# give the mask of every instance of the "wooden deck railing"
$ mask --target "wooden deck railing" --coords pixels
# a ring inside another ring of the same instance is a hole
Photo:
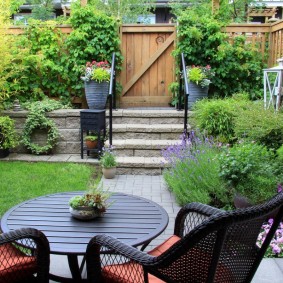
[[[263,54],[267,54],[267,62],[269,67],[277,65],[277,59],[283,57],[283,20],[274,23],[256,24],[251,23],[241,24],[231,24],[226,27],[224,31],[229,34],[229,37],[232,43],[234,37],[241,34],[246,36],[246,40],[256,47]],[[8,32],[10,34],[20,34],[24,33],[24,29],[17,27],[11,27]],[[71,26],[67,25],[62,25],[58,27],[64,33],[70,33],[72,30]]]

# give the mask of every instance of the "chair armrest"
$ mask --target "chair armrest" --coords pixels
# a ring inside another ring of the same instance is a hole
[[[180,237],[182,237],[211,216],[220,213],[224,212],[223,210],[219,209],[216,208],[205,204],[193,202],[193,203],[188,204],[181,208],[177,215],[175,222],[174,234]]]
[[[38,282],[49,283],[50,252],[50,248],[49,243],[45,235],[41,231],[31,228],[23,228],[4,233],[0,235],[0,245],[11,244],[15,247],[20,246],[24,247],[24,249],[20,249],[21,251],[26,252],[28,256],[33,256],[36,258],[37,266],[37,274]]]
[[[101,253],[109,251],[109,252],[114,254],[114,253],[122,255],[130,259],[142,264],[145,263],[150,263],[154,261],[155,257],[148,254],[124,243],[110,236],[106,235],[97,235],[91,239],[87,247],[87,253],[86,260],[91,258],[96,255],[100,255],[98,254]],[[101,250],[102,246],[104,249]]]
[[[104,282],[102,275],[102,268],[105,266],[113,266],[113,268],[117,267],[121,264],[132,262],[135,262],[141,265],[154,263],[156,257],[150,255],[124,243],[110,236],[104,235],[98,235],[91,239],[87,247],[86,254],[87,277],[90,282],[95,282],[100,283]],[[132,272],[140,275],[140,268],[138,268]]]

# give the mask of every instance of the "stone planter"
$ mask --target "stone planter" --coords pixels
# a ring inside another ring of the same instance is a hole
[[[69,207],[70,214],[75,218],[77,219],[84,220],[90,220],[101,216],[102,214],[100,213],[95,209],[92,207],[82,206],[75,209],[71,207]]]
[[[105,109],[107,99],[109,91],[109,82],[105,82],[99,83],[95,81],[91,80],[89,81],[85,81],[85,93],[87,102],[89,109]]]
[[[102,172],[104,176],[105,179],[111,179],[115,178],[116,172],[116,167],[112,167],[110,168],[102,168]]]
[[[188,109],[191,110],[193,105],[196,101],[207,97],[208,95],[208,91],[209,87],[204,87],[204,88],[200,86],[193,82],[190,82],[188,85],[189,96],[188,97]]]

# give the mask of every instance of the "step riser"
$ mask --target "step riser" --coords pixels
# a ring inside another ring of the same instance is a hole
[[[116,173],[119,175],[147,175],[154,176],[161,175],[163,170],[162,168],[136,168],[122,167],[118,167]]]
[[[117,156],[122,157],[127,157],[125,156],[132,157],[162,157],[162,154],[160,149],[139,149],[115,149]]]
[[[165,118],[167,117],[161,118],[152,118],[134,117],[113,117],[113,124],[146,124],[150,125],[161,124],[182,124],[184,123],[184,119],[182,118]]]
[[[120,133],[113,133],[113,144],[115,144],[114,140],[120,140],[135,139],[154,140],[178,140],[182,134],[181,132],[179,133],[165,133],[167,132],[161,133],[142,133],[126,132],[122,132]]]

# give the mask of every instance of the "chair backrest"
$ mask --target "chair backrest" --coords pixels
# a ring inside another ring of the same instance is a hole
[[[29,228],[24,228],[12,231],[0,235],[0,283],[7,283],[28,282],[49,283],[49,268],[50,260],[49,256],[50,252],[49,242],[43,233],[35,229]],[[32,275],[36,274],[36,278]]]
[[[166,252],[161,255],[156,266],[145,267],[151,272],[167,282],[192,282],[245,283],[250,282],[259,265],[270,242],[283,216],[283,193],[280,193],[270,200],[263,204],[243,209],[232,211],[219,213],[210,217],[192,230]],[[273,217],[273,224],[264,242],[260,248],[257,244],[257,239],[262,226],[270,217]]]

